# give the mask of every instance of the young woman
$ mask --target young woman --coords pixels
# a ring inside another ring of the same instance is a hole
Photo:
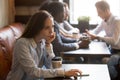
[[[78,28],[75,28],[68,22],[69,14],[70,16],[69,11],[68,4],[64,2],[63,5],[64,3],[64,11],[65,9],[64,14],[64,21],[62,23],[58,23],[60,24],[60,33],[64,36],[68,38],[72,38],[79,39],[80,37],[80,32]],[[77,36],[74,36],[74,32],[76,35]]]
[[[55,38],[54,25],[53,17],[47,12],[45,11],[40,11],[32,16],[28,23],[26,28],[22,36],[16,42],[15,47],[14,45],[13,59],[11,71],[9,73],[7,77],[7,80],[39,80],[43,78],[57,77],[68,76],[68,77],[73,76],[77,76],[78,72],[80,75],[81,73],[82,72],[76,69],[74,69],[67,71],[65,71],[61,69],[52,69],[51,63],[51,59],[55,56],[54,55],[51,43]],[[47,69],[43,68],[44,65]]]

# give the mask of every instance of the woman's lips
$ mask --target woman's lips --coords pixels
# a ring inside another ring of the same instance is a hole
[[[51,38],[55,37],[54,36],[54,34],[52,33],[48,36]]]
[[[55,35],[51,35],[50,38],[53,38],[54,36]]]

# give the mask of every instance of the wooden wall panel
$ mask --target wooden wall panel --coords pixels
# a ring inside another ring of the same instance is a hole
[[[28,21],[31,15],[35,13],[40,6],[42,2],[43,3],[45,1],[60,1],[58,0],[15,0],[15,5],[16,13],[15,18],[15,22],[20,22],[24,24],[26,24]]]
[[[45,0],[15,0],[15,6],[39,6],[43,1],[47,1]]]
[[[35,13],[41,4],[41,3],[43,3],[44,1],[47,1],[47,0],[15,0],[15,8],[16,8],[15,22],[21,22],[21,23],[26,24],[28,21],[31,15]],[[49,0],[48,1],[49,1]]]

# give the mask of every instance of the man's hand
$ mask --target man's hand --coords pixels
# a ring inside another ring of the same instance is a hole
[[[91,41],[92,40],[99,38],[95,35],[90,33],[89,30],[85,29],[87,30],[85,30],[87,34],[91,37]]]

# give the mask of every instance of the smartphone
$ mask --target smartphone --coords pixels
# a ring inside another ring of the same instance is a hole
[[[87,76],[89,76],[89,74],[81,74],[83,75],[78,75],[78,77]]]

